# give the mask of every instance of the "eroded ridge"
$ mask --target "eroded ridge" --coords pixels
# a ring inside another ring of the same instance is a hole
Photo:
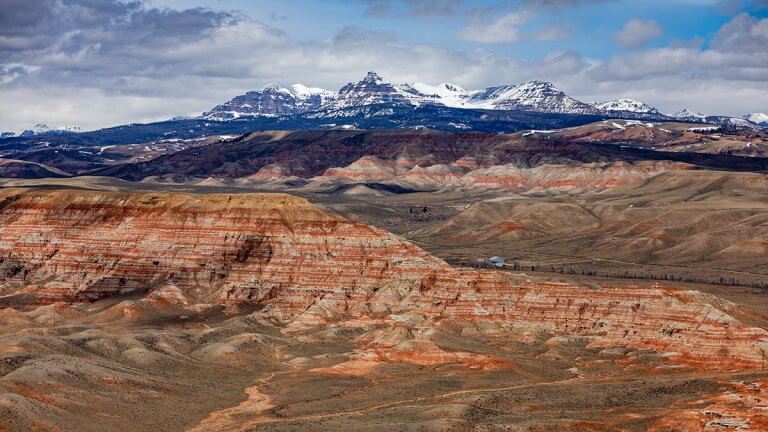
[[[4,190],[0,216],[3,303],[7,305],[91,301],[120,294],[147,292],[146,301],[192,307],[253,305],[269,318],[287,324],[284,331],[291,332],[344,320],[375,319],[396,323],[403,316],[417,316],[434,323],[455,318],[487,323],[498,332],[546,332],[587,336],[594,346],[624,346],[666,352],[671,359],[704,368],[745,369],[765,367],[768,333],[764,329],[746,326],[727,312],[736,306],[700,293],[659,286],[649,288],[606,286],[594,289],[558,283],[535,283],[523,275],[454,268],[399,237],[322,211],[305,200],[281,194],[214,195]]]

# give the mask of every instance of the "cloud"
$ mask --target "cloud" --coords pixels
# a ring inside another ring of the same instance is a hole
[[[722,26],[712,38],[706,50],[695,44],[682,44],[658,48],[635,51],[628,54],[611,58],[594,71],[596,79],[625,81],[664,76],[681,76],[704,81],[711,79],[738,81],[757,81],[768,84],[768,19],[759,19],[746,14],[740,14]]]
[[[457,14],[463,4],[463,0],[361,0],[368,5],[365,15],[380,16],[394,14],[402,11],[408,15],[427,17],[440,17],[451,16]]]
[[[616,1],[617,0],[523,0],[523,9],[536,9],[559,10],[570,8],[579,7],[584,5],[604,3]]]
[[[605,60],[591,59],[573,51],[560,51],[526,62],[510,54],[486,49],[467,49],[431,44],[403,43],[396,34],[346,26],[326,40],[296,41],[279,29],[235,13],[200,9],[172,10],[107,0],[53,0],[49,1],[19,1],[9,15],[0,16],[0,108],[0,130],[16,129],[42,122],[55,126],[77,125],[86,129],[139,121],[158,120],[181,114],[199,113],[249,89],[273,82],[298,82],[336,90],[346,82],[359,80],[371,68],[392,81],[454,82],[470,89],[536,79],[551,80],[568,93],[590,100],[623,96],[644,99],[662,109],[677,110],[684,105],[704,112],[732,114],[765,110],[768,105],[768,58],[765,29],[768,21],[744,14],[733,18],[705,43],[682,43],[654,49],[639,48]],[[543,27],[526,34],[520,29],[527,16],[484,15],[507,40],[560,37],[554,29]],[[479,27],[473,37],[489,41],[500,37],[481,33]]]
[[[768,0],[717,0],[718,8],[720,11],[727,14],[731,14],[746,10],[757,11],[768,9]]]
[[[531,39],[542,41],[561,41],[570,39],[572,36],[571,30],[566,26],[562,24],[553,24],[546,26],[539,29],[532,34]]]
[[[512,12],[487,21],[484,19],[477,19],[469,26],[459,32],[458,37],[463,40],[484,43],[507,43],[522,40],[521,27],[529,22],[531,15],[524,12]]]
[[[646,21],[634,19],[627,22],[621,30],[614,34],[614,39],[622,46],[628,48],[636,48],[644,46],[648,42],[659,37],[663,34],[663,30],[660,24],[652,20]]]
[[[38,68],[25,65],[21,64],[8,64],[6,65],[0,65],[0,85],[9,83],[14,80],[21,77],[29,74],[37,70]]]
[[[544,13],[550,15],[564,10],[590,4],[596,4],[610,2],[617,0],[523,0],[518,2],[501,2],[483,7],[476,7],[470,10],[471,24],[460,31],[457,35],[459,39],[469,41],[481,43],[509,43],[524,40],[547,41],[559,41],[571,39],[571,30],[569,25],[558,22],[527,32],[522,28]],[[516,5],[517,9],[512,12],[504,12],[511,5]]]
[[[765,54],[768,50],[768,19],[760,19],[753,17],[746,13],[742,13],[734,18],[723,26],[716,34],[711,43],[712,48],[722,51],[754,53],[761,53]]]

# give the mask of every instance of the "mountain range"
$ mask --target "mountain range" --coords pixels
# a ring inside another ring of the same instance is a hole
[[[187,139],[219,134],[240,134],[255,130],[362,129],[393,128],[402,129],[427,128],[448,131],[472,130],[480,132],[507,133],[528,129],[554,129],[581,125],[608,118],[659,122],[678,121],[751,128],[768,128],[768,114],[754,113],[742,117],[710,116],[685,109],[668,116],[646,103],[631,99],[620,99],[604,102],[583,102],[568,95],[549,82],[535,81],[470,90],[451,83],[432,85],[421,83],[390,83],[374,72],[370,72],[357,83],[348,83],[337,92],[298,84],[272,84],[244,93],[195,117],[179,117],[155,123],[122,125],[81,134],[79,128],[52,128],[41,124],[20,133],[2,132],[0,139],[33,139],[44,134],[48,139],[85,141],[103,144],[133,143],[172,138]]]
[[[763,113],[752,113],[740,118],[721,116],[709,116],[684,109],[672,115],[662,114],[658,109],[640,101],[625,98],[602,102],[586,103],[571,97],[551,83],[537,80],[516,84],[496,86],[477,90],[469,90],[451,83],[432,85],[419,82],[407,83],[390,83],[375,72],[371,71],[359,82],[346,84],[337,92],[295,84],[291,85],[273,84],[241,95],[204,113],[201,118],[220,121],[249,117],[289,115],[312,113],[312,118],[348,116],[351,109],[380,105],[392,105],[412,107],[432,106],[465,109],[519,111],[549,114],[601,115],[628,119],[661,120],[680,120],[702,122],[726,123],[740,126],[768,125],[768,115]]]
[[[597,104],[585,103],[571,97],[555,87],[551,82],[533,81],[515,85],[504,85],[475,90],[468,90],[452,83],[443,83],[435,86],[418,82],[412,83],[390,83],[374,72],[370,72],[358,83],[348,83],[337,92],[307,87],[301,84],[287,85],[271,85],[239,96],[204,113],[203,118],[214,120],[228,120],[248,116],[270,116],[317,111],[333,115],[334,111],[367,106],[385,104],[418,107],[428,105],[481,110],[511,110],[563,114],[604,114],[614,112],[622,112],[637,116],[660,116],[658,110],[644,103],[628,99],[624,99]]]

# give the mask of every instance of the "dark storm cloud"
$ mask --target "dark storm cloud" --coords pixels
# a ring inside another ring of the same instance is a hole
[[[36,72],[27,75],[29,81],[99,87],[108,92],[121,92],[138,94],[157,92],[149,81],[187,74],[203,76],[224,76],[248,72],[238,67],[224,67],[222,62],[212,65],[205,64],[211,56],[226,50],[225,37],[252,38],[255,44],[267,38],[279,39],[283,37],[281,32],[231,12],[217,12],[201,8],[181,10],[149,7],[142,3],[111,0],[9,0],[14,4],[3,3],[0,19],[0,65],[19,65]],[[15,79],[26,75],[14,72],[3,82],[21,86],[22,80]],[[238,41],[233,39],[229,44],[235,46]],[[248,21],[247,28],[238,26]],[[212,47],[218,41],[219,46]]]
[[[217,12],[199,8],[179,11],[168,9],[146,8],[139,2],[128,2],[96,0],[5,0],[0,11],[0,53],[8,60],[24,59],[34,52],[57,52],[72,53],[87,48],[103,51],[114,50],[134,46],[150,47],[189,41],[205,37],[210,30],[239,18],[231,13]]]

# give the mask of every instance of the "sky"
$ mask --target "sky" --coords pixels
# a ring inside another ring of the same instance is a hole
[[[298,83],[335,90],[373,70],[392,82],[454,83],[467,89],[547,79],[569,95],[588,102],[630,97],[646,102],[669,114],[684,108],[709,114],[737,115],[768,111],[768,0],[281,0],[0,0],[0,130],[17,131],[41,122],[54,127],[77,126],[86,130],[129,123],[156,121],[180,115],[196,115],[245,91],[274,83]]]

